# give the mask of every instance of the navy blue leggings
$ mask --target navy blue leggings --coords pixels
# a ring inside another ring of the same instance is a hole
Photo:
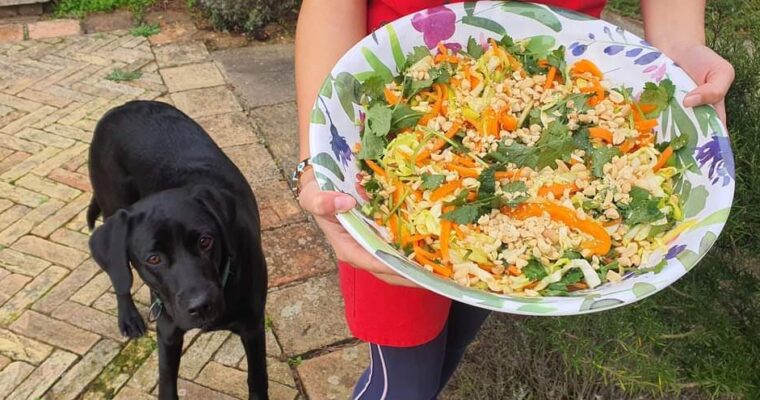
[[[353,400],[435,400],[453,374],[462,358],[468,345],[472,342],[490,311],[485,310],[457,302],[452,302],[448,319],[441,333],[431,341],[420,346],[400,348],[370,344],[371,354],[370,366],[364,371],[354,390]]]

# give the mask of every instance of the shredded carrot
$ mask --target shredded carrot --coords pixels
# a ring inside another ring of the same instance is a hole
[[[557,71],[556,67],[551,67],[548,72],[547,75],[546,81],[544,85],[545,90],[546,89],[550,89],[551,88]]]
[[[520,176],[521,174],[521,170],[515,170],[511,171],[499,171],[495,172],[495,178],[499,180],[509,180],[514,179]]]
[[[392,237],[394,241],[395,242],[399,235],[398,234],[398,219],[397,215],[394,213],[389,216],[388,221],[388,227]]]
[[[601,224],[605,227],[610,227],[619,224],[621,221],[621,219],[614,219],[616,220],[612,220],[604,222]]]
[[[627,139],[622,143],[620,144],[619,149],[621,152],[625,154],[630,152],[635,146],[636,145],[636,141],[632,139]]]
[[[587,59],[582,59],[577,62],[572,66],[571,71],[574,75],[580,75],[587,72],[591,74],[599,79],[603,79],[603,75],[601,71],[594,63]]]
[[[608,129],[601,127],[590,127],[589,130],[589,137],[602,140],[608,143],[613,143],[613,134]]]
[[[477,199],[477,192],[473,191],[470,191],[467,196],[466,199],[469,201],[473,201]]]
[[[442,41],[438,43],[437,48],[440,54],[448,55],[448,49],[444,44]]]
[[[416,243],[414,243],[413,246],[413,251],[416,253],[421,255],[426,258],[430,259],[434,259],[438,257],[438,256],[437,252],[433,253],[426,250],[421,247]]]
[[[462,186],[462,180],[455,180],[457,181],[452,181],[445,184],[436,189],[431,193],[430,200],[432,201],[436,201],[452,193]]]
[[[538,60],[537,65],[542,68],[549,68],[550,65],[549,64],[548,60],[544,59],[540,59],[542,60]]]
[[[454,155],[454,161],[459,164],[466,167],[476,167],[476,163],[473,159],[459,155]]]
[[[382,176],[386,176],[386,172],[378,165],[373,161],[365,158],[365,162],[377,175]]]
[[[555,198],[559,198],[563,196],[565,191],[569,190],[571,194],[578,191],[578,187],[573,183],[569,184],[552,183],[554,184],[546,184],[539,188],[538,195],[542,197],[546,197],[550,193],[554,194]]]
[[[611,238],[609,234],[602,225],[592,219],[580,218],[575,210],[556,203],[548,202],[535,203],[523,203],[514,208],[506,207],[502,207],[502,212],[514,218],[521,219],[532,217],[542,216],[544,213],[548,213],[552,220],[560,222],[570,227],[578,230],[591,236],[594,240],[581,243],[582,248],[591,250],[595,255],[606,255],[609,251],[611,247]]]
[[[505,110],[500,117],[501,128],[507,131],[513,131],[517,129],[518,119],[509,112]]]
[[[409,242],[409,233],[407,228],[405,224],[401,223],[399,227],[400,233],[400,244],[402,247],[406,246]]]
[[[431,155],[431,151],[435,151],[439,150],[445,146],[446,142],[445,140],[438,138],[433,144],[433,150],[426,148],[424,149],[417,155],[416,162],[419,165],[426,159]],[[460,130],[461,126],[461,122],[454,122],[451,127],[444,135],[446,138],[450,139]]]
[[[395,189],[393,193],[393,202],[394,206],[395,206],[401,203],[402,196],[404,192],[404,186],[400,181],[396,180],[394,183]]]
[[[498,119],[495,112],[492,108],[488,107],[483,111],[482,116],[482,128],[481,134],[484,134],[496,136],[498,133]]]
[[[464,237],[464,233],[458,225],[455,224],[454,223],[453,228],[458,239],[463,240],[465,236]]]
[[[414,257],[416,261],[423,265],[429,265],[432,267],[434,272],[442,276],[446,277],[450,277],[453,273],[452,269],[450,267],[446,266],[436,263],[425,257],[415,252],[415,256]]]
[[[384,93],[386,101],[391,105],[395,105],[399,103],[401,99],[390,89],[390,88],[386,87],[384,89]]]
[[[522,273],[521,272],[515,265],[510,265],[507,269],[510,275],[517,276],[518,276]]]
[[[658,125],[658,120],[656,119],[651,119],[647,120],[643,120],[637,121],[634,124],[635,128],[640,132],[648,132]]]
[[[667,146],[660,155],[653,169],[655,172],[657,171],[664,166],[673,154],[673,150],[671,146]]]
[[[442,105],[444,98],[444,90],[446,90],[445,86],[441,83],[437,83],[433,85],[434,89],[438,100],[434,106],[434,110],[436,113],[436,115],[440,115]]]
[[[443,261],[447,263],[449,256],[449,244],[452,225],[451,220],[441,219],[441,224],[440,238],[440,250]]]
[[[461,177],[471,177],[476,178],[480,175],[476,169],[470,168],[457,166],[457,165],[450,164],[446,166],[449,170],[456,171],[459,175]]]
[[[431,236],[430,234],[415,234],[408,237],[410,243],[413,242],[417,242],[425,239]]]

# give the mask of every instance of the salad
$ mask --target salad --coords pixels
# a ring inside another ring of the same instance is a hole
[[[614,87],[592,61],[584,59],[568,65],[563,47],[548,48],[539,36],[518,41],[506,36],[481,44],[471,37],[465,49],[456,52],[441,43],[433,52],[424,47],[415,47],[392,82],[376,74],[362,82],[365,118],[361,133],[361,142],[354,150],[361,165],[356,188],[365,200],[361,211],[386,229],[393,244],[426,269],[466,286],[500,293],[530,296],[559,296],[623,279],[624,273],[659,270],[665,263],[649,268],[640,267],[656,249],[669,240],[674,223],[683,218],[681,200],[673,193],[674,177],[682,172],[672,155],[687,143],[684,135],[668,143],[655,144],[655,131],[660,113],[672,99],[675,88],[669,80],[647,84],[636,98],[631,87]]]

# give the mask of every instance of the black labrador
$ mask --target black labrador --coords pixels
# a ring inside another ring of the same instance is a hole
[[[94,231],[89,242],[93,258],[109,276],[117,296],[118,322],[121,333],[131,338],[144,334],[146,327],[131,297],[132,277],[130,264],[151,290],[150,318],[156,318],[159,356],[159,399],[177,399],[177,377],[185,331],[194,328],[205,330],[230,330],[240,335],[248,360],[248,385],[251,399],[267,399],[268,385],[265,352],[265,305],[267,286],[267,271],[261,243],[259,214],[254,196],[243,175],[199,125],[186,115],[168,104],[150,101],[132,101],[111,110],[97,123],[89,154],[89,172],[94,194],[87,213],[88,226],[92,229],[98,215],[102,213],[105,222]]]

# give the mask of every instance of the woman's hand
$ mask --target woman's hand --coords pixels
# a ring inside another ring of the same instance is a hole
[[[337,192],[326,192],[320,190],[312,173],[305,173],[302,178],[302,188],[299,200],[301,207],[313,215],[317,223],[327,238],[333,248],[338,259],[348,263],[355,267],[369,272],[379,279],[391,285],[417,287],[414,283],[402,277],[378,260],[365,250],[356,242],[337,220],[335,214],[342,212],[349,211],[355,206],[356,202],[351,196]]]
[[[671,50],[669,56],[697,82],[698,87],[686,95],[683,102],[684,107],[694,107],[699,105],[708,104],[714,105],[722,121],[726,124],[726,115],[724,99],[734,79],[734,70],[731,64],[711,49],[703,45],[696,45]]]

